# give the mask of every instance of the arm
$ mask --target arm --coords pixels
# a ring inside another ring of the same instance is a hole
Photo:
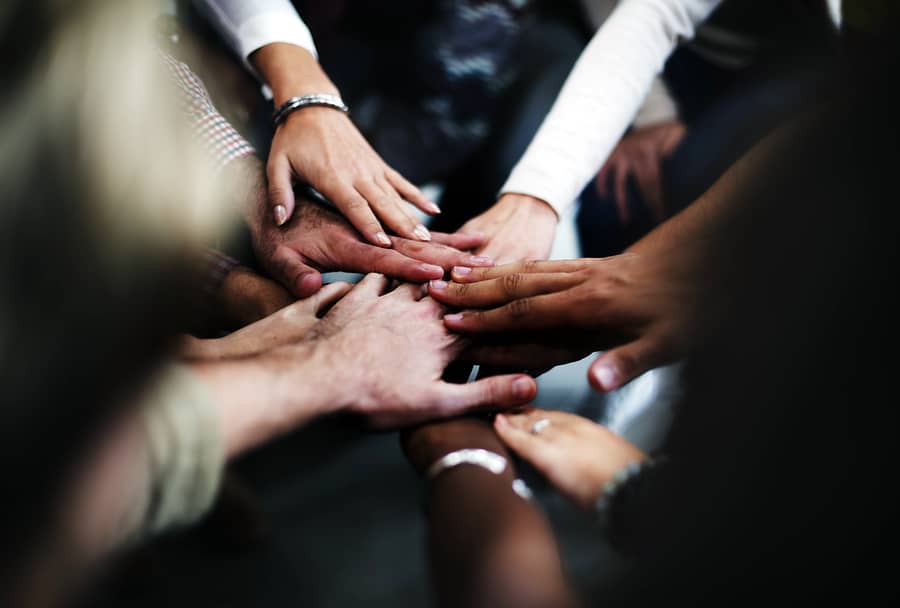
[[[486,233],[490,240],[478,251],[502,263],[546,258],[551,251],[557,219],[569,209],[585,186],[598,172],[632,120],[651,84],[679,39],[692,37],[695,24],[702,22],[721,0],[624,0],[615,9],[580,57],[543,124],[501,190],[501,196],[492,208],[468,222],[461,230]]]
[[[405,201],[409,201],[426,213],[435,214],[440,210],[413,185],[386,164],[374,151],[345,114],[330,107],[307,107],[291,113],[277,128],[270,152],[267,169],[273,219],[281,226],[293,215],[295,202],[292,183],[297,180],[306,181],[335,204],[369,243],[384,247],[392,245],[385,228],[407,238],[423,241],[431,240],[428,231],[411,212]],[[309,32],[291,5],[285,1],[237,2],[222,0],[196,0],[238,52],[272,89],[276,108],[291,97],[315,93],[338,94],[338,90],[319,66]]]
[[[634,117],[651,84],[679,40],[692,38],[696,26],[719,4],[719,0],[623,0],[586,48],[566,82],[556,102],[524,155],[512,172],[501,192],[526,194],[547,202],[559,213],[565,210],[599,169]]]
[[[508,453],[488,422],[473,418],[462,419],[426,425],[404,434],[403,441],[405,453],[416,470],[422,475],[433,462],[450,452],[465,448],[482,448],[508,458],[507,467],[499,476],[478,467],[464,465],[445,471],[427,485],[428,550],[439,606],[478,606],[517,607],[572,606],[573,599],[566,583],[552,530],[543,516],[534,506],[514,493],[511,487],[515,475]]]

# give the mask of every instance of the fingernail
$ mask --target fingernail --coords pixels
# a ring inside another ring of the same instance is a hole
[[[506,418],[503,414],[497,414],[494,419],[496,425],[505,426],[508,424],[508,420]]]
[[[471,274],[472,269],[468,267],[458,266],[453,266],[452,273],[457,275],[464,276]]]
[[[454,314],[449,314],[444,316],[444,320],[446,321],[453,322],[457,322],[462,321],[463,317],[463,313],[452,313]]]
[[[593,370],[594,376],[600,386],[606,390],[610,390],[616,386],[618,378],[618,374],[616,370],[610,366],[603,365],[605,366],[598,366]]]
[[[413,234],[417,236],[421,240],[426,241],[430,241],[431,237],[430,233],[424,225],[420,224],[415,227]]]
[[[469,261],[475,266],[488,266],[493,265],[493,261],[491,258],[484,256],[470,256]]]
[[[375,234],[375,239],[381,244],[387,246],[391,246],[391,241],[389,237],[383,232],[379,232]]]
[[[285,206],[281,205],[276,205],[273,210],[274,217],[276,225],[279,226],[283,225],[286,221],[287,215]]]
[[[440,214],[441,210],[439,206],[433,202],[430,202],[429,207],[432,212],[436,214]]]
[[[442,280],[433,280],[429,282],[430,289],[441,290],[445,289],[448,285],[448,283]]]
[[[422,270],[430,274],[437,274],[437,276],[443,276],[445,270],[441,266],[426,264],[419,266]]]
[[[522,399],[526,398],[530,395],[532,383],[530,380],[523,378],[519,378],[513,382],[512,387],[513,396],[517,399]]]

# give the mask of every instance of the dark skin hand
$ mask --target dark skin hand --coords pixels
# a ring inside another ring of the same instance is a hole
[[[520,263],[488,269],[453,269],[453,282],[433,281],[428,288],[432,297],[444,304],[465,310],[444,316],[447,327],[456,332],[471,336],[487,336],[495,343],[477,341],[471,352],[481,359],[535,368],[553,362],[553,358],[573,360],[587,351],[609,349],[592,364],[589,374],[590,383],[598,390],[607,391],[617,388],[649,369],[675,360],[684,353],[688,309],[693,296],[693,285],[677,256],[627,253],[609,258]],[[514,331],[517,341],[497,346],[496,342]]]
[[[475,418],[459,418],[406,431],[402,437],[404,451],[416,470],[422,474],[435,461],[450,452],[466,448],[482,448],[506,457],[509,463],[503,472],[497,475],[475,466],[460,466],[445,472],[429,483],[427,508],[429,556],[439,606],[464,606],[502,608],[564,608],[576,605],[565,579],[552,529],[537,507],[513,493],[511,486],[515,474],[509,454],[488,421]]]

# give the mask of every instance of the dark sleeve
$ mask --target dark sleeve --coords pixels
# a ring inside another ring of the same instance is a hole
[[[505,1],[454,0],[440,3],[440,9],[416,37],[411,59],[414,63],[408,97],[385,100],[367,133],[374,146],[389,164],[416,184],[443,178],[476,149],[488,134],[498,99],[515,75],[515,50],[529,4],[528,0]]]

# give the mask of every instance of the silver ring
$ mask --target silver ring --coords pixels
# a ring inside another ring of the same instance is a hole
[[[536,435],[540,433],[551,424],[550,420],[546,418],[542,418],[534,423],[531,429],[531,434]]]

